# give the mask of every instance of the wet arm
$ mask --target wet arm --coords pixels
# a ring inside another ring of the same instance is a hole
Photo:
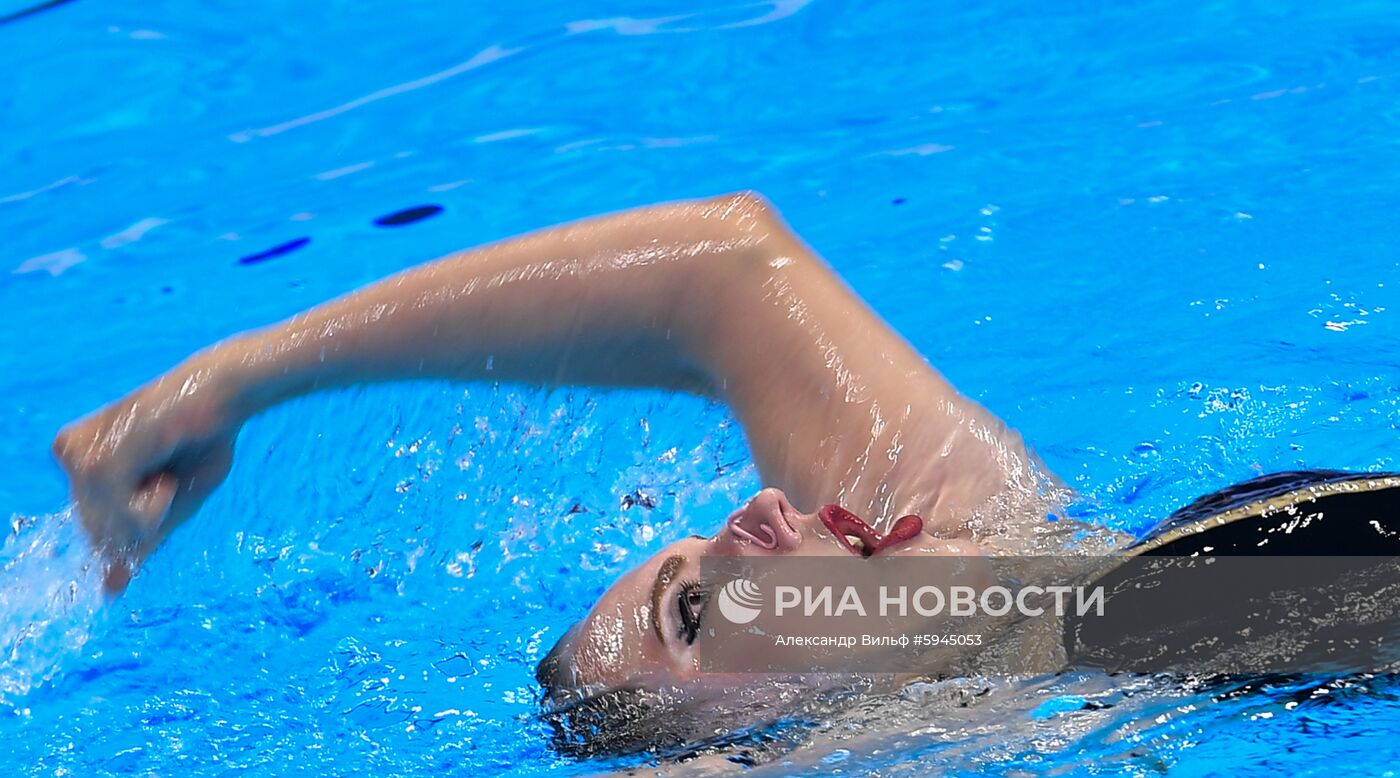
[[[54,451],[68,472],[84,521],[101,544],[139,561],[202,502],[228,471],[237,430],[248,417],[291,397],[324,388],[369,381],[415,378],[516,381],[550,385],[653,386],[711,394],[729,403],[745,428],[765,485],[782,487],[804,511],[835,500],[878,521],[912,511],[937,520],[984,498],[1006,481],[1006,463],[1019,457],[1019,441],[981,408],[961,397],[792,233],[759,197],[744,194],[642,209],[558,227],[460,253],[407,271],[268,327],[228,339],[196,354],[170,372],[59,433]]]
[[[880,521],[913,511],[951,524],[1025,470],[1021,441],[989,412],[960,395],[795,235],[760,197],[740,193],[708,200],[651,207],[554,228],[459,254],[419,267],[312,310],[277,326],[228,341],[208,356],[229,375],[241,415],[249,415],[289,396],[324,387],[373,380],[432,377],[614,386],[655,386],[711,394],[728,402],[743,423],[766,486],[780,486],[806,511],[836,500]]]
[[[774,228],[761,201],[748,194],[652,207],[541,231],[425,264],[298,315],[280,324],[227,340],[193,360],[228,386],[241,415],[251,415],[286,398],[317,389],[368,381],[414,378],[482,379],[551,385],[652,386],[713,394],[714,377],[702,363],[716,299],[726,294],[732,266],[760,255]]]

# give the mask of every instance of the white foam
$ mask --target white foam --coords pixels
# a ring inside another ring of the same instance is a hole
[[[94,632],[103,609],[102,562],[87,541],[71,507],[60,513],[40,517],[13,516],[0,553],[0,706],[17,705],[30,691],[59,676],[68,659],[78,654]]]

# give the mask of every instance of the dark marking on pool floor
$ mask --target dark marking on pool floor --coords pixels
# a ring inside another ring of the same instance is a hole
[[[30,7],[16,11],[4,16],[0,16],[0,25],[4,25],[47,10],[72,2],[74,0],[49,0]]]
[[[442,206],[433,204],[416,206],[385,215],[375,219],[374,225],[384,227],[391,227],[402,226],[434,216],[444,211]]]
[[[239,264],[249,265],[260,263],[302,248],[310,242],[310,237],[301,237],[279,245],[258,253],[245,256],[239,259]]]

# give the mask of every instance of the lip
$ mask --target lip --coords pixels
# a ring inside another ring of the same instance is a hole
[[[818,517],[839,543],[854,555],[863,558],[873,556],[918,536],[923,530],[923,519],[916,515],[906,515],[897,520],[887,534],[882,535],[857,515],[835,504],[828,504],[819,510]],[[860,539],[861,545],[857,546],[849,540],[849,535]]]

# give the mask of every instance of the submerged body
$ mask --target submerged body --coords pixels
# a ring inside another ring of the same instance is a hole
[[[695,683],[700,671],[691,645],[703,599],[688,602],[684,585],[703,556],[894,554],[973,556],[1007,550],[1043,520],[1039,497],[1044,483],[1022,441],[991,413],[959,393],[789,230],[761,197],[741,193],[702,201],[657,206],[558,227],[454,255],[394,276],[269,328],[235,336],[192,356],[172,371],[59,433],[54,450],[68,472],[84,523],[113,561],[107,584],[119,591],[141,560],[194,511],[227,474],[238,429],[247,418],[281,401],[313,390],[367,381],[431,377],[606,386],[652,386],[706,394],[727,402],[744,426],[765,489],[732,515],[713,537],[680,540],[618,580],[552,653],[540,677],[556,698],[625,687],[672,687]],[[818,510],[831,503],[851,512],[842,516]]]

